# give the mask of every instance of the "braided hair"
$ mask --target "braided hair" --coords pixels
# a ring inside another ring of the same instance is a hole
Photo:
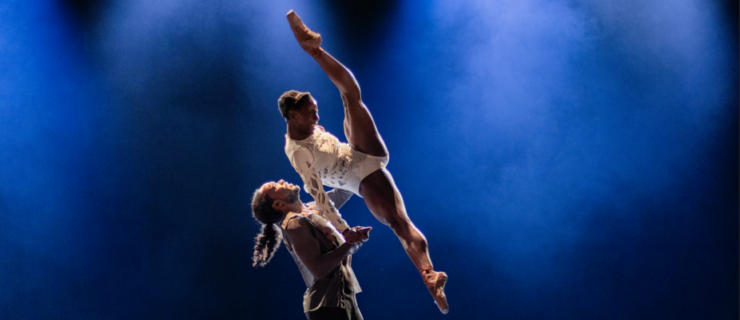
[[[260,188],[253,194],[252,205],[253,217],[262,224],[261,233],[256,236],[253,257],[253,267],[263,267],[269,262],[280,245],[282,238],[281,232],[276,224],[280,221],[283,214],[272,207],[274,200],[267,195],[262,193]]]

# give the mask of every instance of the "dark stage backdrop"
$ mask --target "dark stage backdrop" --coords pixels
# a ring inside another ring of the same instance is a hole
[[[251,193],[266,180],[300,181],[283,152],[286,124],[277,111],[277,97],[289,88],[312,92],[320,104],[321,124],[344,141],[339,92],[294,41],[284,14],[294,8],[309,26],[323,34],[324,48],[352,69],[391,154],[390,169],[403,195],[411,218],[426,235],[436,269],[447,271],[450,314],[441,316],[393,232],[375,220],[357,196],[342,211],[349,224],[374,226],[370,239],[354,257],[354,268],[364,290],[357,298],[365,319],[738,319],[738,2],[613,0],[377,1],[7,0],[0,4],[0,319],[301,319],[304,284],[285,247],[264,269],[251,267],[253,238],[259,230],[250,213]]]

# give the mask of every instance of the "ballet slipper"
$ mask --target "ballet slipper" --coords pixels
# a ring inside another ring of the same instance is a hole
[[[319,33],[314,32],[307,28],[298,15],[291,9],[286,16],[292,31],[301,48],[312,56],[316,56],[324,52],[323,51],[320,46],[322,41]]]
[[[423,269],[421,273],[425,284],[432,295],[436,304],[441,312],[441,313],[446,314],[449,312],[449,308],[446,296],[444,292],[444,288],[446,284],[448,278],[446,273],[433,271],[431,267]]]

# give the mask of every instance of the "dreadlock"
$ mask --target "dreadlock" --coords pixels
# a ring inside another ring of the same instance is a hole
[[[253,267],[259,266],[264,267],[271,259],[278,248],[282,239],[282,235],[275,224],[262,224],[262,228],[261,233],[256,236],[253,257]]]
[[[261,187],[253,195],[252,205],[253,217],[262,224],[261,231],[255,238],[255,243],[253,255],[253,267],[264,267],[271,259],[276,251],[279,247],[282,236],[281,232],[276,224],[281,217],[282,213],[276,210],[272,206],[275,200],[264,194],[260,193]]]

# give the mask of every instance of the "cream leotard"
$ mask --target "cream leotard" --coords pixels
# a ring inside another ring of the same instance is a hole
[[[308,138],[301,140],[293,140],[286,133],[286,140],[285,151],[292,165],[301,177],[304,183],[304,188],[315,200],[316,204],[337,229],[341,232],[349,227],[334,208],[326,194],[323,185],[351,191],[359,196],[359,190],[360,182],[368,175],[375,171],[383,168],[387,165],[389,158],[369,155],[353,149],[346,143],[341,142],[334,136],[326,131],[320,126],[316,126],[313,134]]]

